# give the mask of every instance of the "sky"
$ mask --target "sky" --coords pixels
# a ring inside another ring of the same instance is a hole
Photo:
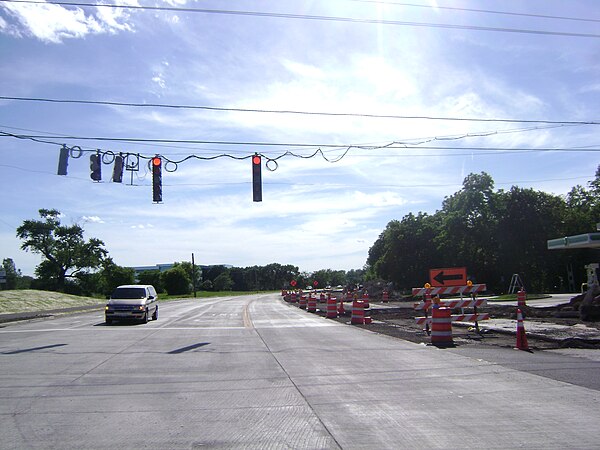
[[[529,188],[560,195],[591,181],[600,162],[600,11],[598,0],[452,0],[371,1],[367,0],[239,0],[101,1],[118,7],[0,1],[0,258],[11,258],[24,275],[33,275],[41,255],[21,250],[15,229],[28,219],[39,219],[39,209],[59,209],[63,224],[81,224],[87,237],[99,238],[118,266],[143,266],[194,260],[198,264],[228,264],[241,267],[274,263],[297,265],[301,271],[360,269],[365,265],[369,250],[389,221],[420,212],[432,214],[441,209],[443,200],[459,190],[467,174],[486,172],[492,176],[496,189]],[[158,154],[163,160],[163,203],[153,203],[149,158]],[[139,157],[139,171],[125,171],[123,183],[111,182],[113,154],[129,154],[131,163]],[[252,202],[252,154],[262,154],[263,202]],[[98,150],[103,154],[102,182],[91,181],[89,156]],[[66,176],[56,175],[61,145],[73,148]]]

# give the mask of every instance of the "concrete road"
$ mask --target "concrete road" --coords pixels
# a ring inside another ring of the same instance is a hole
[[[552,294],[545,298],[537,299],[528,299],[526,302],[527,305],[533,307],[552,307],[570,302],[571,299],[580,293],[574,293],[572,294]],[[490,301],[490,304],[497,305],[501,305],[516,306],[518,302],[515,300],[513,301]]]
[[[485,357],[409,343],[330,321],[291,307],[270,294],[161,304],[159,320],[148,324],[105,326],[98,312],[52,319],[10,324],[0,328],[0,448],[86,448],[91,449],[126,448],[175,449],[179,448],[334,449],[535,448],[540,449],[599,448],[600,396],[598,390],[526,371],[512,361],[503,365]],[[579,359],[556,353],[551,364],[570,364]],[[521,359],[537,356],[513,351]]]

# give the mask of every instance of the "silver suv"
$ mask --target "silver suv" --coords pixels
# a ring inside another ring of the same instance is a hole
[[[124,285],[116,288],[113,292],[105,308],[105,320],[107,325],[111,325],[114,320],[137,320],[146,323],[151,319],[158,320],[158,296],[155,289],[152,285]]]

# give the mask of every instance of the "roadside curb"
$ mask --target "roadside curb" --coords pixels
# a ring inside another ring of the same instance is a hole
[[[82,306],[49,310],[36,311],[7,314],[0,314],[0,323],[4,323],[42,318],[51,317],[55,315],[72,313],[87,312],[95,310],[99,310],[104,307],[104,303],[101,304]]]

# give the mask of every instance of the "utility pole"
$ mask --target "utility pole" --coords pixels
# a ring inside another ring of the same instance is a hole
[[[194,298],[196,298],[196,270],[195,266],[194,253],[192,253],[192,280],[193,288]]]

